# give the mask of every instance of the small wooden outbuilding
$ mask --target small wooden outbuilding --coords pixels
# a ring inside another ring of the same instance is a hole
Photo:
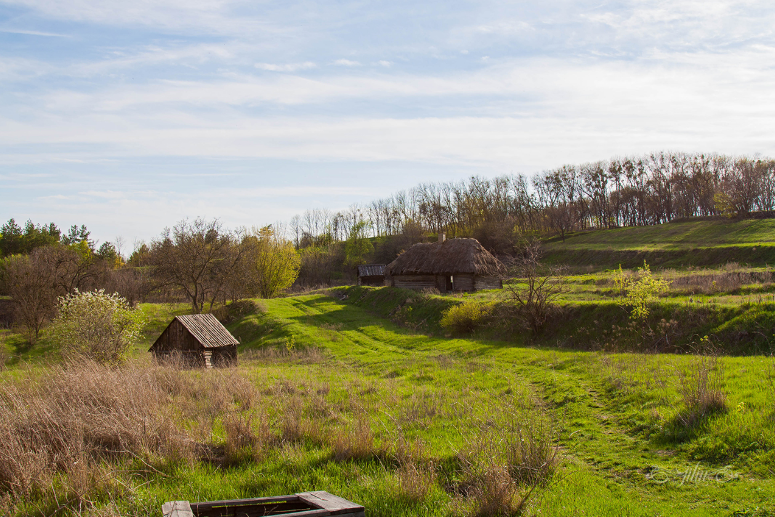
[[[386,267],[386,285],[413,289],[436,288],[441,292],[460,291],[475,291],[485,289],[502,289],[502,277],[506,272],[506,267],[474,238],[456,238],[433,243],[418,243],[400,255]]]
[[[367,264],[357,266],[358,284],[360,286],[383,286],[385,281],[385,274],[386,264]]]
[[[236,363],[238,342],[213,314],[195,314],[191,315],[176,316],[154,343],[149,350],[157,360],[161,361],[178,358],[186,365],[209,368],[213,366],[223,366]]]

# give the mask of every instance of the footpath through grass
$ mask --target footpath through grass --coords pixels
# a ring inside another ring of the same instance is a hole
[[[136,417],[152,422],[163,415],[183,434],[168,434],[152,452],[141,452],[156,440],[141,439],[133,456],[105,457],[92,474],[66,468],[41,489],[29,491],[18,515],[158,515],[163,501],[178,499],[197,501],[275,495],[322,489],[365,505],[369,516],[485,515],[513,511],[524,497],[523,516],[775,515],[775,395],[773,361],[769,356],[725,357],[711,365],[692,355],[609,353],[526,347],[519,336],[446,337],[431,320],[456,299],[381,288],[343,288],[330,292],[241,304],[228,328],[241,342],[239,368],[209,371],[153,369],[143,352],[124,374],[102,373],[92,382],[104,389],[83,391],[104,397],[114,388],[118,399],[139,396],[108,385],[125,377],[131,386],[147,384],[160,391],[146,398],[155,413]],[[704,373],[719,381],[725,397],[724,409],[693,417],[681,393]],[[23,393],[30,381],[12,389],[25,372],[15,370],[4,375],[6,393]],[[145,306],[159,330],[176,308]],[[45,371],[34,370],[33,383],[46,383]],[[557,459],[549,467],[531,459]]]
[[[681,376],[698,368],[695,357],[672,355],[610,354],[515,347],[513,342],[432,337],[417,333],[379,317],[384,289],[346,289],[336,297],[314,295],[265,301],[267,312],[245,318],[231,329],[243,341],[243,352],[262,347],[318,347],[331,355],[311,368],[302,367],[305,378],[318,377],[331,385],[357,381],[368,387],[375,411],[371,416],[386,422],[404,421],[404,428],[428,445],[428,453],[440,463],[449,460],[463,444],[460,410],[485,417],[487,410],[502,403],[503,395],[516,393],[549,416],[564,462],[548,486],[539,489],[529,513],[541,515],[767,515],[775,513],[773,473],[775,466],[773,419],[773,363],[769,357],[721,358],[720,365],[728,410],[710,416],[688,428],[682,424]],[[357,477],[344,494],[362,501],[383,501],[369,491],[375,485]],[[250,361],[245,367],[257,373],[270,369],[274,375],[291,380],[300,375],[298,368],[279,368]],[[432,509],[427,502],[405,514],[447,514],[444,505]],[[429,403],[418,413],[404,414],[418,395]],[[432,504],[450,500],[448,494]],[[324,490],[325,482],[314,486]]]

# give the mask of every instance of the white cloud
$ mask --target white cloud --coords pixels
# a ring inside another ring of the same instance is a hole
[[[268,71],[289,72],[312,69],[318,67],[315,63],[307,61],[302,63],[292,63],[280,65],[276,64],[266,63],[260,63],[254,64],[256,68]]]
[[[62,37],[67,38],[72,36],[65,34],[54,33],[40,31],[19,29],[4,28],[0,28],[0,33],[2,33],[28,35],[47,37]]]
[[[389,61],[385,60],[382,60],[378,61],[378,64],[384,67],[391,67],[393,63]]]
[[[334,64],[338,66],[342,66],[351,67],[361,66],[361,63],[357,61],[354,61],[342,58],[335,61]]]

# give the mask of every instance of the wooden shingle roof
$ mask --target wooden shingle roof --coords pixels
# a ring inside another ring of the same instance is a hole
[[[206,348],[215,348],[223,346],[238,345],[239,343],[219,321],[213,314],[196,314],[190,315],[175,316],[176,318],[194,337],[198,341]]]
[[[366,264],[364,265],[359,265],[357,268],[359,278],[360,277],[381,276],[385,276],[385,272],[386,264]]]

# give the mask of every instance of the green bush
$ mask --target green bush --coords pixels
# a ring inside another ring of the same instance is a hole
[[[116,364],[122,362],[128,349],[138,340],[143,324],[140,310],[131,308],[127,301],[116,293],[107,295],[104,290],[85,292],[80,292],[76,289],[74,293],[59,298],[58,313],[51,326],[51,334],[55,342],[59,344],[65,356],[84,356],[102,364]]]
[[[474,300],[467,300],[444,311],[440,322],[441,326],[459,333],[470,333],[483,324],[491,312],[491,306]]]

